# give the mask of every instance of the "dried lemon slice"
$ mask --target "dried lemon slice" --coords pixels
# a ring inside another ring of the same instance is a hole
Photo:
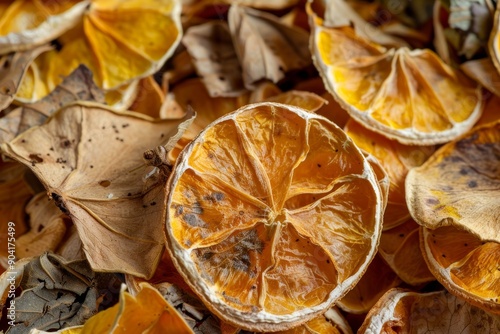
[[[397,49],[388,49],[357,36],[351,27],[330,28],[323,25],[323,21],[315,15],[309,4],[308,9],[312,30],[311,44],[313,59],[329,91],[349,113],[356,120],[376,132],[405,144],[416,145],[429,145],[447,142],[469,130],[481,115],[482,106],[481,87],[461,73],[445,64],[435,53],[427,49],[411,50],[405,47]]]
[[[363,154],[340,128],[324,118],[293,106],[268,102],[245,106],[213,122],[186,147],[178,158],[168,185],[167,213],[165,231],[168,250],[179,272],[207,306],[220,318],[236,326],[253,331],[274,331],[287,329],[310,320],[325,311],[355,285],[375,255],[381,231],[383,201],[375,174]]]

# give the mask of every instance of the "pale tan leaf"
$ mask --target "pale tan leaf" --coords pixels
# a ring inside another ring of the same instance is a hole
[[[51,49],[47,44],[33,49],[22,52],[13,53],[5,55],[0,58],[0,111],[6,108],[13,100],[21,84],[23,78],[29,66],[38,55]]]
[[[246,88],[253,89],[259,80],[268,79],[275,83],[282,79],[288,71],[303,68],[311,64],[311,56],[308,48],[309,36],[307,32],[298,28],[286,26],[276,17],[267,13],[237,5],[232,5],[229,11],[228,18],[229,27],[232,35],[235,48],[243,70],[243,80]]]
[[[92,78],[92,74],[88,68],[83,65],[81,65],[67,77],[48,95],[42,99],[36,102],[28,104],[18,108],[0,119],[0,143],[8,142],[16,136],[34,126],[43,124],[50,115],[62,107],[76,101],[94,101],[104,103],[104,94],[95,84]]]
[[[142,178],[144,174],[143,152],[148,149],[163,145],[177,132],[177,126],[184,120],[155,120],[141,114],[129,112],[119,113],[98,104],[80,103],[64,107],[55,113],[44,125],[30,129],[1,147],[4,154],[29,166],[42,182],[57,206],[71,217],[80,235],[85,253],[93,269],[97,271],[123,272],[143,277],[152,276],[160,257],[164,242],[162,230],[164,207],[164,197],[163,184],[157,184],[144,195]]]
[[[482,58],[484,59],[472,60],[463,63],[460,67],[464,72],[466,74],[494,94],[500,97],[500,73],[498,73],[493,63],[490,58]]]
[[[193,60],[197,73],[202,79],[211,97],[223,96],[230,97],[241,95],[246,90],[243,84],[242,71],[236,52],[234,48],[229,28],[226,22],[220,21],[211,21],[204,24],[194,26],[188,29],[183,37],[182,41]]]
[[[357,35],[361,37],[382,45],[392,47],[403,47],[409,45],[404,40],[385,33],[380,29],[366,21],[352,8],[351,8],[345,0],[316,0],[312,2],[313,9],[314,6],[325,7],[324,22],[325,26],[333,28],[347,26],[353,26]]]

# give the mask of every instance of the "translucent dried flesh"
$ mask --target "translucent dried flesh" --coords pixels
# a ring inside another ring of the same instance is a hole
[[[471,80],[445,64],[431,50],[410,50],[406,48],[386,50],[355,35],[350,27],[336,28],[323,27],[320,19],[311,17],[313,24],[313,52],[316,65],[325,82],[325,86],[354,118],[365,126],[386,136],[407,144],[427,145],[446,142],[469,130],[480,116],[482,105],[479,87]]]
[[[441,148],[421,166],[413,169],[408,173],[406,180],[406,194],[408,206],[412,216],[419,224],[432,229],[443,226],[455,226],[468,231],[485,241],[491,241],[500,242],[500,230],[498,226],[498,218],[500,211],[498,196],[500,188],[500,181],[498,177],[500,169],[500,122],[497,121],[478,128],[457,140],[446,145]]]
[[[431,230],[423,228],[421,239],[424,255],[431,270],[442,284],[446,286],[450,292],[489,312],[500,314],[500,272],[499,268],[500,250],[500,244],[495,242],[484,242],[470,233],[449,226]]]
[[[408,171],[412,168],[421,165],[434,151],[434,147],[430,146],[409,146],[387,138],[367,129],[351,119],[346,125],[344,129],[356,144],[357,146],[376,157],[387,173],[389,177],[390,183],[388,198],[388,203],[384,215],[384,230],[390,229],[405,222],[410,216],[406,203],[405,196],[405,178]]]
[[[245,107],[216,121],[197,137],[183,152],[179,158],[171,179],[166,229],[167,243],[176,265],[191,287],[218,316],[238,326],[252,330],[284,329],[309,319],[332,303],[354,285],[373,256],[380,229],[381,194],[371,167],[357,148],[340,129],[321,117],[290,106],[271,103],[263,103]]]
[[[409,284],[415,285],[435,280],[435,278],[429,270],[422,254],[419,243],[419,225],[415,223],[411,218],[402,224],[383,232],[381,238],[379,248],[379,252],[384,259],[388,264],[398,275],[402,280]]]
[[[385,294],[370,311],[358,332],[360,334],[370,334],[379,333],[388,334],[398,333],[419,334],[423,333],[450,334],[460,333],[465,334],[488,333],[496,333],[500,331],[500,317],[486,312],[464,301],[445,291],[426,293],[411,292],[401,289],[392,289]]]

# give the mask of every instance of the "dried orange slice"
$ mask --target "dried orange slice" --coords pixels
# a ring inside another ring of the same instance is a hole
[[[375,254],[381,231],[383,202],[376,176],[363,154],[340,128],[324,118],[293,106],[267,102],[248,105],[218,119],[206,128],[183,150],[176,163],[168,184],[167,214],[165,229],[167,248],[177,269],[210,310],[222,319],[238,327],[254,331],[273,331],[284,330],[308,321],[324,312],[357,283]]]
[[[313,13],[310,4],[308,8],[312,30],[312,39],[311,46],[314,61],[329,91],[349,113],[355,119],[370,129],[404,144],[417,145],[429,145],[446,142],[468,131],[480,116],[483,106],[480,86],[458,71],[445,64],[435,53],[427,49],[411,50],[405,47],[397,49],[388,49],[359,37],[351,27],[330,28],[323,25],[323,21]]]
[[[392,289],[385,294],[370,311],[357,334],[388,333],[422,333],[449,334],[460,333],[464,334],[487,333],[498,333],[500,329],[500,317],[483,311],[445,291],[426,293],[420,293],[412,292],[401,289]]]
[[[72,71],[81,64],[85,65],[93,72],[94,80],[102,89],[114,89],[154,73],[159,69],[173,52],[180,40],[182,33],[182,28],[180,24],[180,2],[172,0],[118,1],[94,0],[78,24],[57,39],[61,46],[60,50],[44,54],[43,66],[39,65],[40,74],[34,78],[43,82],[39,84],[45,86],[44,90],[48,92],[52,90]],[[30,92],[29,88],[24,90]]]
[[[56,38],[61,34],[70,29],[78,23],[89,4],[89,1],[74,0],[62,1],[23,0],[3,1],[0,4],[0,55],[14,51],[26,50],[38,45],[44,44]]]
[[[384,230],[390,229],[403,223],[410,218],[405,198],[405,178],[408,171],[412,168],[421,165],[434,151],[434,147],[426,146],[408,146],[387,138],[367,129],[351,119],[350,119],[344,128],[346,132],[356,144],[357,146],[376,157],[389,176],[390,183],[387,207],[384,214]]]
[[[489,52],[494,65],[500,74],[500,7],[497,7],[494,17],[494,23],[492,31],[490,35],[489,43],[488,44],[489,48]]]
[[[472,131],[458,139],[443,146],[421,166],[414,168],[408,172],[406,180],[406,197],[410,213],[417,223],[431,229],[435,229],[443,226],[454,226],[474,234],[482,240],[500,243],[500,230],[498,226],[498,218],[500,214],[499,196],[500,182],[499,176],[500,162],[500,120],[476,128]]]
[[[441,283],[452,293],[474,305],[492,313],[500,314],[500,272],[499,268],[500,250],[500,244],[496,242],[485,242],[470,233],[450,226],[432,230],[422,227],[421,234],[421,240],[424,257],[432,272]]]
[[[363,314],[368,312],[384,293],[400,284],[401,280],[391,268],[387,265],[378,253],[369,265],[367,270],[361,279],[352,290],[348,292],[346,296],[336,302],[336,305],[346,312],[354,314]]]
[[[419,235],[419,225],[411,218],[399,226],[383,231],[381,238],[379,248],[379,253],[396,274],[405,282],[412,285],[417,285],[435,280],[434,276],[429,270],[423,256],[420,248]]]

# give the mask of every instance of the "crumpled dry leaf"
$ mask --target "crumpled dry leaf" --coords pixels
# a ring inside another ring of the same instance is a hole
[[[420,333],[453,334],[458,333],[465,334],[488,333],[498,333],[500,329],[500,317],[486,312],[473,306],[445,291],[426,293],[420,293],[412,292],[401,289],[394,289],[387,292],[370,311],[358,332],[360,334],[385,333],[393,333],[396,329],[398,333]]]
[[[20,86],[24,76],[29,66],[38,55],[51,49],[49,45],[44,45],[27,51],[8,54],[0,58],[0,111],[6,108],[13,100]]]
[[[87,7],[90,1],[73,0],[65,1],[49,1],[18,0],[14,1],[4,1],[0,8],[0,54],[8,53],[13,51],[26,50],[50,41],[77,24]]]
[[[88,68],[83,65],[81,65],[76,69],[59,85],[48,95],[39,101],[30,104],[26,104],[18,108],[0,119],[0,143],[8,142],[21,133],[34,126],[43,124],[50,115],[62,107],[76,101],[92,101],[104,103],[104,97],[103,93],[95,84],[92,78],[92,74]]]
[[[16,314],[14,325],[8,329],[7,334],[26,333],[33,328],[44,330],[57,330],[65,327],[83,324],[89,318],[98,311],[99,307],[103,305],[104,297],[111,301],[111,291],[116,291],[120,283],[118,279],[112,274],[94,273],[91,269],[87,261],[77,261],[69,262],[57,255],[50,253],[45,253],[39,257],[33,258],[21,268],[22,278],[18,283],[18,287],[22,292],[14,298]],[[3,282],[9,278],[6,272],[0,279]]]
[[[0,267],[8,268],[8,261],[8,223],[12,221],[15,225],[15,233],[14,237],[18,237],[25,233],[27,229],[27,224],[24,209],[27,202],[33,196],[34,192],[28,185],[24,178],[27,168],[19,163],[11,162],[4,162],[0,157],[0,244],[3,245],[0,249]],[[0,268],[0,272],[4,271]]]
[[[484,87],[494,94],[500,97],[500,73],[496,69],[490,57],[477,60],[472,60],[462,63],[460,66],[464,73],[479,83]]]
[[[160,258],[164,242],[162,228],[164,184],[158,184],[144,195],[142,178],[145,164],[142,157],[144,151],[166,143],[183,120],[154,120],[141,114],[129,112],[119,113],[98,104],[78,103],[61,108],[43,125],[33,128],[0,147],[4,154],[29,166],[41,181],[58,207],[71,217],[78,230],[87,257],[93,269],[97,271],[123,272],[146,278],[152,275]],[[144,196],[148,196],[148,202],[144,202]]]
[[[57,332],[57,334],[86,334],[105,333],[112,334],[125,333],[148,334],[155,333],[188,334],[194,333],[189,327],[177,310],[166,300],[162,296],[154,287],[147,283],[140,283],[140,290],[135,297],[126,292],[123,285],[120,295],[119,303],[112,307],[95,315],[91,318],[82,326],[68,328]],[[33,331],[29,334],[48,334],[47,332],[41,331]]]
[[[39,193],[32,198],[26,207],[26,212],[30,217],[28,232],[18,237],[16,241],[16,257],[21,258],[39,256],[47,251],[55,251],[64,238],[67,228],[66,226],[70,224],[70,219],[57,208],[52,201],[48,201],[45,193]]]
[[[193,61],[197,73],[202,79],[211,97],[225,96],[226,97],[234,97],[242,94],[246,90],[243,84],[242,71],[233,43],[230,31],[227,23],[223,21],[211,21],[206,23],[191,27],[186,32],[182,40]]]
[[[346,1],[342,0],[315,0],[310,3],[313,10],[318,14],[325,9],[324,18],[324,25],[332,28],[347,26],[353,26],[356,34],[361,37],[385,46],[400,47],[408,46],[408,44],[402,39],[389,35],[373,25],[365,21],[354,9],[350,7]]]
[[[229,27],[233,38],[233,44],[243,70],[243,79],[246,89],[253,89],[259,80],[268,79],[275,83],[284,78],[286,72],[308,66],[312,62],[309,50],[309,34],[304,30],[294,27],[290,27],[284,24],[276,17],[267,13],[237,5],[232,5],[229,11],[228,18]]]

